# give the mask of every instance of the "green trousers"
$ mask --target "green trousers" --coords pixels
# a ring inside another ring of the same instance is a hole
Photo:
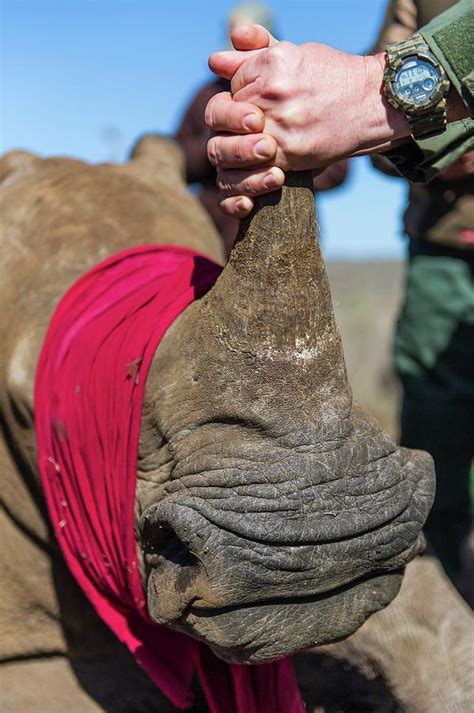
[[[401,442],[404,446],[426,450],[433,456],[436,470],[437,486],[435,502],[425,526],[425,532],[450,577],[455,581],[461,573],[461,552],[466,537],[470,530],[472,513],[470,499],[469,476],[474,450],[474,255],[444,251],[427,243],[412,241],[410,245],[405,295],[397,326],[394,345],[394,360],[403,388],[401,419]]]

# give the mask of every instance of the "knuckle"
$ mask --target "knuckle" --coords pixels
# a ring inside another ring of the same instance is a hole
[[[219,159],[219,153],[217,147],[217,138],[211,138],[207,144],[207,151],[209,160],[215,167],[218,163]]]
[[[245,161],[246,157],[249,152],[246,148],[246,142],[238,138],[234,142],[233,151],[234,157],[236,162],[241,163]]]
[[[219,190],[223,195],[227,195],[231,193],[232,188],[227,173],[218,172],[217,177],[217,185]]]
[[[304,126],[306,122],[306,116],[293,102],[286,102],[278,104],[272,117],[275,122],[286,128],[291,128],[293,133],[302,126]]]
[[[223,114],[223,112],[229,93],[225,92],[221,92],[211,97],[206,106],[205,113],[205,123],[211,128],[219,128],[219,119]]]
[[[213,99],[211,99],[208,103],[205,110],[205,122],[208,127],[213,128],[214,122],[213,120],[214,116],[213,103]]]
[[[276,127],[287,127],[287,122],[286,118],[287,116],[286,107],[281,102],[277,104],[272,109],[271,118],[273,122]],[[280,137],[278,133],[278,142],[280,142]]]
[[[269,53],[270,53],[274,61],[280,62],[286,60],[287,57],[293,46],[291,42],[285,41],[281,41],[269,48]]]
[[[279,148],[282,153],[287,156],[292,154],[294,150],[298,148],[298,142],[295,143],[290,135],[290,137],[283,137],[279,142]]]
[[[280,61],[283,57],[285,52],[286,42],[282,41],[270,48],[269,53],[273,61]]]
[[[271,99],[280,100],[284,96],[285,90],[285,82],[281,78],[277,77],[272,77],[267,80],[265,88],[265,93],[267,97]]]
[[[288,85],[284,72],[275,71],[271,71],[266,74],[267,75],[259,77],[258,86],[261,92],[262,96],[268,99],[281,100],[285,95]]]
[[[233,204],[232,200],[228,198],[225,196],[221,196],[219,200],[219,207],[222,213],[226,215],[232,215],[232,208]]]
[[[258,177],[251,177],[244,182],[244,187],[242,193],[253,197],[259,195],[263,189],[260,185],[260,181],[259,181]]]

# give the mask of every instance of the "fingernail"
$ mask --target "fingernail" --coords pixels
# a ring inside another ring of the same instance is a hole
[[[254,152],[255,156],[262,158],[268,158],[273,155],[273,151],[269,141],[266,139],[261,139],[254,147]]]
[[[277,179],[271,172],[264,177],[263,182],[264,187],[268,189],[272,189],[277,187],[279,185]]]
[[[243,124],[244,128],[250,131],[255,132],[259,130],[261,125],[260,118],[256,114],[252,113],[245,116],[243,120]]]

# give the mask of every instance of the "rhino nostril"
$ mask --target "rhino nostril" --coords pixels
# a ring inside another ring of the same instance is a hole
[[[190,543],[183,538],[180,538],[173,529],[167,522],[152,521],[145,519],[142,535],[142,545],[146,562],[151,566],[156,566],[165,560],[181,566],[194,566],[197,562],[197,557],[190,549]]]
[[[166,624],[181,617],[186,608],[198,597],[197,591],[203,582],[201,567],[202,559],[192,551],[194,539],[187,535],[187,530],[182,522],[179,530],[170,524],[168,520],[158,514],[155,510],[143,518],[141,525],[141,539],[146,567],[149,616],[158,623]]]

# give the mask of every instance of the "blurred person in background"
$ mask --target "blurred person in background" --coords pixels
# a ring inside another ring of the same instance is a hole
[[[459,584],[462,573],[462,550],[471,527],[470,473],[474,449],[474,150],[465,154],[428,184],[409,183],[408,203],[404,215],[404,230],[408,238],[408,258],[404,296],[394,339],[394,363],[403,387],[401,415],[401,445],[426,450],[434,457],[437,476],[437,491],[435,501],[424,530],[452,581]],[[399,42],[412,35],[436,16],[455,4],[455,0],[390,0],[374,52],[383,51],[388,44]],[[372,158],[375,166],[386,173],[399,176],[389,161],[380,154]]]
[[[230,92],[230,81],[217,78],[204,85],[195,95],[185,113],[175,136],[185,155],[186,177],[187,184],[200,184],[198,198],[208,212],[222,238],[227,256],[230,253],[238,230],[238,220],[223,214],[218,206],[219,192],[216,186],[216,169],[208,160],[206,145],[210,134],[205,121],[205,108],[210,98],[219,92]],[[227,31],[229,36],[235,26],[247,24],[257,24],[267,29],[270,33],[274,34],[272,12],[262,3],[240,3],[229,15]],[[314,178],[314,190],[325,191],[338,186],[345,180],[348,169],[348,162],[344,160],[332,165]]]

